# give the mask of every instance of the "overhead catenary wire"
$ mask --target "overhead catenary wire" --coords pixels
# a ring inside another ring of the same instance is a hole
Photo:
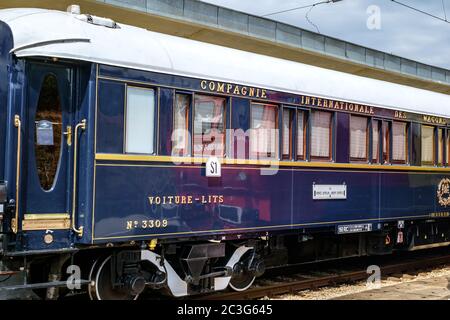
[[[450,21],[447,19],[445,11],[445,6],[443,1],[444,11],[445,18],[440,17],[425,11],[414,7],[396,0],[390,0],[393,2],[397,4],[405,7],[420,13],[431,17],[439,20],[450,24]]]
[[[320,31],[317,25],[310,20],[309,15],[312,10],[314,7],[312,6],[305,15],[305,17],[309,24],[311,24],[314,28],[315,26],[316,32],[320,34]]]
[[[309,15],[314,7],[323,4],[333,3],[338,2],[343,0],[328,0],[326,1],[322,1],[314,3],[310,5],[296,7],[289,9],[274,12],[263,15],[261,16],[263,17],[267,17],[273,15],[294,11],[302,9],[309,8],[310,9],[306,12],[305,17],[308,23],[310,24],[316,29],[317,33],[321,33],[317,25],[313,23],[309,17]]]
[[[445,4],[444,0],[442,0],[442,3],[444,15],[446,22],[448,20],[447,17]]]
[[[335,2],[336,1],[329,0],[327,1],[321,1],[313,4],[302,6],[292,8],[284,10],[273,12],[266,14],[262,15],[262,17],[265,17],[288,12],[299,10],[307,8],[311,8],[318,5],[323,4]]]

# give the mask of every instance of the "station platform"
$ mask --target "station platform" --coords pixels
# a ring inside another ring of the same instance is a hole
[[[442,276],[440,277],[418,280],[414,280],[384,287],[378,289],[374,289],[352,294],[336,297],[331,300],[450,300],[450,276]]]

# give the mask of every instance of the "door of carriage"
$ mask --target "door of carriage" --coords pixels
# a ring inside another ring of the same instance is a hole
[[[48,230],[69,229],[71,225],[71,190],[73,166],[73,147],[74,93],[74,71],[72,67],[61,64],[38,62],[28,62],[26,73],[27,84],[22,123],[23,142],[21,162],[22,177],[20,209],[21,214],[20,225],[23,231],[32,230]]]

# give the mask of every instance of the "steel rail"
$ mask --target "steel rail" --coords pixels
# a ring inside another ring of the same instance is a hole
[[[344,273],[294,281],[286,283],[282,283],[271,285],[251,288],[243,292],[228,292],[198,297],[193,299],[212,300],[249,300],[275,296],[284,294],[295,293],[302,290],[315,289],[326,286],[358,281],[367,279],[368,275],[366,270],[354,271]],[[450,263],[450,255],[434,257],[421,259],[417,261],[409,261],[400,263],[380,265],[382,277],[390,275],[414,270],[427,268]]]

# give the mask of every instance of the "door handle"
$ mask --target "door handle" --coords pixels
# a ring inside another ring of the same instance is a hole
[[[67,145],[70,146],[72,145],[72,127],[67,125],[66,130],[63,134],[67,136],[66,139]]]
[[[15,215],[11,222],[11,227],[13,232],[17,234],[18,230],[19,207],[19,199],[20,193],[19,195],[20,188],[19,190],[20,182],[20,175],[21,153],[21,122],[20,117],[19,115],[15,115],[14,120],[14,125],[17,129],[17,147],[16,170],[16,196],[15,203],[16,201],[15,210]]]
[[[85,130],[86,128],[86,119],[84,119],[75,126],[74,135],[75,135],[74,142],[73,170],[73,184],[72,207],[72,229],[79,237],[83,237],[83,226],[77,227],[75,219],[76,217],[76,202],[77,196],[76,198],[77,190],[77,163],[78,157],[77,153],[78,143],[78,129]]]

